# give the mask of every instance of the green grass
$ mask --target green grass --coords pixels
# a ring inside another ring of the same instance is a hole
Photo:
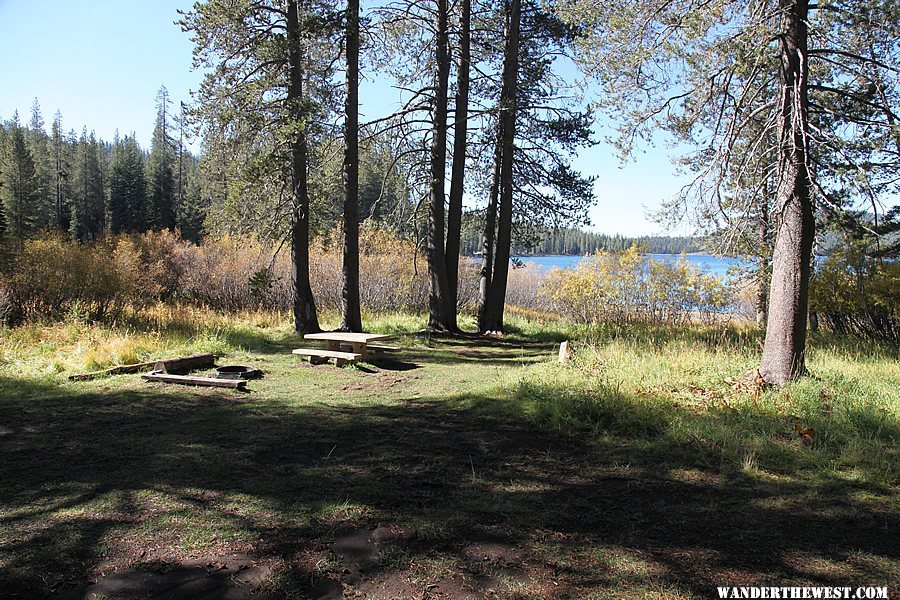
[[[361,596],[400,597],[487,595],[506,597],[706,597],[715,584],[897,585],[897,549],[900,413],[900,365],[896,347],[824,335],[811,338],[808,363],[811,376],[784,388],[759,390],[743,376],[758,363],[757,337],[750,329],[576,328],[556,322],[512,317],[504,339],[439,338],[421,332],[423,318],[416,315],[365,316],[366,329],[393,333],[402,349],[397,362],[344,368],[309,367],[289,353],[299,342],[284,315],[252,313],[223,317],[203,310],[158,308],[125,317],[116,325],[38,324],[0,331],[0,587],[27,596],[86,589],[90,581],[131,569],[157,571],[186,560],[245,553],[273,568],[267,587],[303,598],[324,581],[337,581]],[[219,363],[250,364],[267,372],[244,393],[149,384],[132,375],[69,383],[66,375],[116,364],[202,351],[224,355]],[[393,532],[377,547],[378,565],[359,575],[339,548],[341,537],[356,530]],[[574,339],[576,358],[566,365],[556,364],[555,349],[562,339]],[[337,326],[337,315],[324,315],[323,326]]]
[[[710,332],[699,328],[681,332],[643,330],[607,335],[590,332],[571,365],[561,366],[548,361],[508,380],[500,396],[465,398],[462,404],[510,418],[523,417],[539,425],[562,432],[579,431],[595,437],[620,438],[648,443],[661,457],[682,451],[720,465],[724,471],[753,470],[757,476],[787,474],[855,480],[891,485],[900,480],[900,455],[897,444],[900,434],[900,368],[895,349],[849,340],[813,339],[808,366],[811,375],[783,389],[758,390],[744,382],[759,360],[751,337],[742,331]],[[813,429],[804,437],[797,432]]]

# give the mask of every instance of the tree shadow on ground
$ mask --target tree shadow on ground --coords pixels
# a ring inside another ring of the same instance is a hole
[[[793,478],[765,481],[720,475],[714,449],[689,446],[667,455],[644,436],[619,435],[595,440],[556,434],[519,422],[461,408],[461,398],[428,398],[396,404],[323,409],[274,407],[215,390],[102,392],[62,398],[53,386],[0,380],[0,390],[21,385],[26,395],[0,399],[0,479],[1,590],[14,590],[22,597],[80,597],[102,574],[173,569],[189,560],[240,551],[272,569],[268,593],[339,597],[342,589],[383,597],[470,597],[492,593],[507,597],[581,597],[593,594],[662,593],[709,596],[715,585],[795,582],[808,585],[895,584],[900,518],[881,499],[890,491],[860,483],[829,491],[816,482]],[[608,418],[626,423],[644,418],[620,404]],[[476,400],[486,403],[501,401],[484,394]]]
[[[425,341],[426,345],[420,345],[404,348],[404,356],[423,362],[445,365],[472,363],[496,366],[507,366],[533,364],[544,361],[554,356],[558,342],[548,341],[552,338],[533,339],[520,337],[500,338],[489,336],[467,335],[430,338]]]

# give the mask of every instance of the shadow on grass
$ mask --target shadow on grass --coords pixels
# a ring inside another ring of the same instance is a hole
[[[356,368],[368,373],[375,373],[379,371],[393,371],[402,372],[415,370],[421,368],[420,364],[415,363],[389,356],[379,358],[373,358],[371,364],[376,368],[370,369],[357,364]]]
[[[579,597],[600,593],[633,594],[671,592],[709,596],[717,584],[745,585],[769,582],[820,585],[888,584],[896,574],[898,515],[859,494],[883,499],[885,489],[858,483],[829,493],[817,482],[795,477],[770,481],[720,477],[715,448],[688,444],[676,450],[657,446],[662,415],[641,413],[629,402],[612,403],[595,417],[611,434],[597,437],[558,435],[510,417],[492,395],[424,399],[398,404],[324,409],[273,407],[242,397],[208,390],[117,392],[64,396],[52,386],[0,379],[0,479],[5,483],[0,491],[0,589],[18,591],[23,598],[83,590],[102,563],[112,570],[140,564],[142,551],[170,560],[181,553],[215,552],[237,545],[280,567],[274,585],[280,592],[310,595],[310,590],[341,589],[340,582],[364,592],[373,580],[394,581],[393,596],[417,596],[450,578],[461,578],[469,590],[517,590],[520,597]],[[365,565],[339,550],[349,535],[390,531]]]
[[[418,346],[403,349],[403,356],[419,362],[428,362],[441,365],[454,365],[470,363],[494,366],[512,366],[532,364],[546,361],[555,355],[557,342],[550,341],[554,336],[534,338],[513,335],[502,338],[465,334],[452,336],[430,336],[420,340],[426,347]]]

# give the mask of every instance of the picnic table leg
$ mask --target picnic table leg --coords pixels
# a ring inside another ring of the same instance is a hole
[[[326,346],[327,350],[332,351],[342,351],[340,340],[326,340]],[[336,367],[340,367],[346,364],[346,360],[339,358],[335,357],[335,358],[330,359]]]
[[[361,355],[361,360],[365,361],[367,358],[367,344],[364,342],[352,342],[352,351]]]

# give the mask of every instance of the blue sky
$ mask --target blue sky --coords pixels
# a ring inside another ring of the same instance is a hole
[[[190,101],[190,90],[198,88],[203,74],[192,70],[192,43],[174,22],[178,11],[191,9],[192,0],[0,0],[0,120],[9,119],[17,109],[23,122],[28,122],[34,97],[38,98],[48,128],[57,109],[62,112],[64,129],[80,131],[83,125],[109,141],[117,129],[123,134],[134,133],[141,145],[148,146],[153,127],[155,94],[161,85],[167,86],[173,102]],[[678,191],[681,185],[663,148],[649,148],[635,161],[622,166],[609,146],[602,145],[582,152],[574,163],[585,174],[599,176],[594,188],[599,201],[590,213],[593,230],[611,234],[638,235],[666,233],[645,215]],[[361,109],[365,119],[374,118],[400,100],[400,93],[372,80],[361,89]]]

